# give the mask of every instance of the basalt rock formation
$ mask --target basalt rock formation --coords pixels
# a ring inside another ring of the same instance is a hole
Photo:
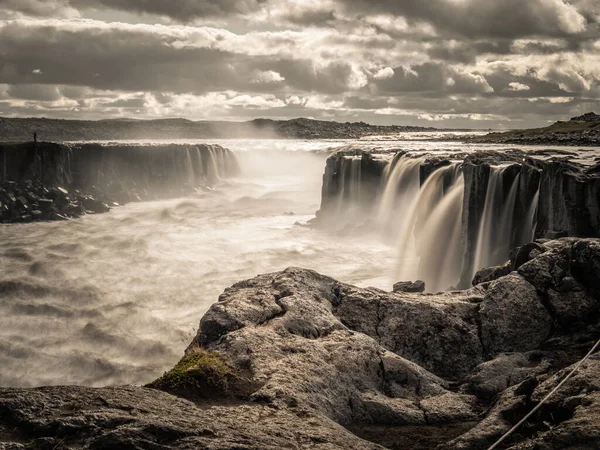
[[[201,320],[199,331],[187,353],[205,352],[224,361],[232,377],[228,391],[177,391],[188,400],[153,389],[132,387],[99,389],[83,388],[0,389],[0,448],[133,448],[138,449],[195,448],[218,449],[402,449],[481,449],[489,446],[516,423],[559,383],[600,336],[600,282],[596,275],[600,267],[600,239],[563,239],[551,241],[541,240],[512,253],[511,273],[464,290],[437,294],[396,293],[353,287],[309,270],[292,268],[241,282],[229,287]],[[517,449],[591,449],[600,447],[600,358],[594,354],[579,371],[503,448]],[[184,370],[175,379],[187,376]]]
[[[217,145],[159,145],[153,146],[129,145],[73,144],[38,143],[34,142],[25,144],[0,144],[0,220],[7,222],[24,222],[34,220],[52,220],[75,217],[87,212],[99,213],[107,211],[110,206],[149,199],[174,197],[192,193],[195,189],[210,186],[222,179],[237,174],[239,168],[235,155],[229,150]],[[27,200],[18,202],[19,198]]]

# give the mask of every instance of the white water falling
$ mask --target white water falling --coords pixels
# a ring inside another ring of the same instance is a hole
[[[513,181],[507,198],[504,198],[504,177],[508,166],[495,166],[490,168],[490,175],[483,214],[480,222],[472,276],[481,269],[502,264],[508,260],[513,230],[513,216],[520,175],[516,176]]]
[[[389,172],[384,191],[379,204],[377,221],[379,225],[387,235],[393,234],[398,236],[397,230],[404,228],[407,218],[406,211],[412,208],[413,204],[416,200],[420,187],[420,167],[424,158],[411,158],[401,157],[395,165],[391,164],[386,170]]]
[[[352,156],[348,157],[343,157],[340,162],[340,167],[338,175],[338,194],[336,207],[338,215],[336,219],[339,223],[347,223],[353,219],[356,215],[360,213],[362,205],[361,198],[362,185],[361,181],[362,171],[361,173],[362,159],[360,156]]]
[[[185,171],[187,179],[188,185],[188,186],[192,187],[196,186],[196,180],[194,170],[194,166],[189,147],[186,147],[186,152]]]
[[[528,230],[528,234],[524,238],[524,243],[532,242],[535,238],[535,235],[537,227],[537,219],[538,205],[540,193],[540,189],[539,186],[536,192],[528,209],[527,215],[527,219],[525,223],[530,225]]]
[[[205,175],[204,167],[202,161],[202,157],[200,148],[197,146],[195,146],[195,152],[196,166],[195,164],[196,172],[196,178],[205,180],[206,178],[206,173]]]
[[[463,177],[459,175],[457,164],[439,169],[430,175],[413,200],[410,207],[405,213],[406,220],[399,229],[399,257],[395,274],[398,281],[414,281],[418,279],[425,281],[427,291],[434,291],[447,289],[458,282],[460,275],[461,222],[464,187]],[[444,191],[444,181],[449,175],[452,181],[448,190]]]
[[[207,146],[208,151],[207,154],[208,158],[207,165],[207,171],[206,178],[210,183],[214,183],[220,180],[219,168],[215,153],[215,150],[211,145]]]
[[[461,276],[462,246],[461,236],[464,187],[464,182],[462,174],[435,207],[419,231],[418,252],[420,256],[418,278],[425,281],[427,290],[433,292],[449,289],[456,286]]]

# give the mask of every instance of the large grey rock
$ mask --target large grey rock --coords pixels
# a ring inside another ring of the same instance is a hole
[[[480,314],[482,343],[488,358],[504,352],[524,352],[536,349],[549,338],[552,327],[552,318],[542,303],[542,299],[533,285],[517,274],[511,274],[496,281],[490,286],[482,304]]]
[[[260,386],[251,395],[252,399],[283,408],[295,405],[311,408],[342,424],[363,423],[382,423],[387,425],[426,424],[429,414],[449,422],[473,418],[470,397],[449,392],[446,382],[415,364],[389,351],[368,333],[378,334],[377,310],[383,294],[373,290],[357,290],[311,271],[292,268],[280,273],[266,275],[238,284],[227,290],[202,319],[198,336],[194,344],[227,356],[235,366],[249,368],[253,384]],[[362,326],[353,327],[343,319],[349,317],[354,309],[344,310],[345,303],[362,309]],[[400,299],[388,298],[389,304],[402,303]],[[422,347],[425,354],[430,347]],[[440,319],[444,312],[440,307]]]
[[[281,410],[258,404],[197,404],[156,390],[136,387],[126,387],[98,389],[78,387],[55,387],[30,390],[0,389],[0,448],[61,448],[166,450],[170,448],[181,449],[238,450],[242,448],[252,450],[304,449],[341,450],[345,449],[374,450],[382,447],[361,440],[327,418],[308,410]]]

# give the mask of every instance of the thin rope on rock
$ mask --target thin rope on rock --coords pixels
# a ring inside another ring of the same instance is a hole
[[[556,393],[580,368],[585,361],[597,350],[600,345],[600,341],[599,339],[587,354],[567,376],[528,414],[489,448],[487,450],[494,450],[522,425],[546,403],[548,399]]]

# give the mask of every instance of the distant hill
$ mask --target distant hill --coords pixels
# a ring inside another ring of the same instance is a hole
[[[35,118],[0,118],[0,141],[30,141],[35,131],[41,141],[112,140],[161,139],[198,139],[221,138],[284,138],[307,139],[354,139],[374,135],[386,135],[404,132],[437,131],[437,129],[407,126],[375,126],[363,122],[345,123],[313,120],[304,118],[281,121],[266,119],[258,119],[246,122],[202,121],[195,122],[185,119],[140,120],[134,119],[114,119],[94,121]]]
[[[574,117],[568,121],[559,121],[547,127],[532,129],[516,130],[500,133],[491,133],[484,136],[469,139],[470,142],[522,144],[527,145],[559,145],[600,146],[600,115],[591,112],[580,116]]]

